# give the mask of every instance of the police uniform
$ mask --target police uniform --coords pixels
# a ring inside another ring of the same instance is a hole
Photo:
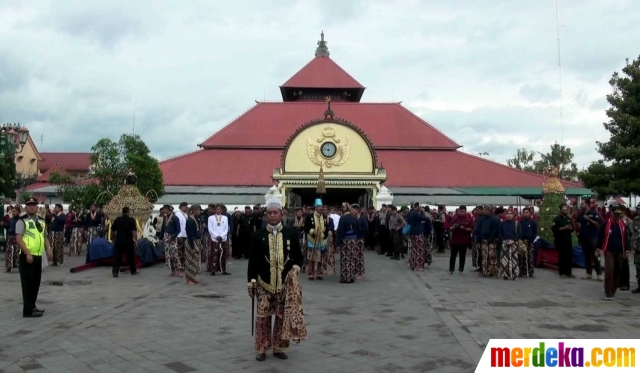
[[[44,311],[37,309],[36,304],[40,286],[42,270],[42,256],[46,254],[45,249],[48,245],[46,243],[46,231],[44,222],[38,218],[37,214],[22,216],[16,224],[16,236],[22,236],[24,245],[19,256],[19,269],[22,289],[23,301],[23,317],[41,317]],[[33,204],[37,204],[36,198],[29,198],[26,202],[27,205]],[[34,260],[30,263],[27,262],[27,256],[24,250],[25,248]]]

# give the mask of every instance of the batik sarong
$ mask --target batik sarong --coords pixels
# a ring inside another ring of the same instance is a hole
[[[364,238],[358,238],[356,241],[355,262],[355,277],[362,277],[365,273],[365,262],[364,249],[365,247],[364,242]]]
[[[409,239],[411,243],[411,250],[409,254],[409,263],[411,270],[419,270],[424,269],[425,261],[425,240],[423,235],[410,235]]]
[[[478,242],[474,242],[470,245],[472,245],[472,266],[476,268],[480,268],[481,266],[481,259],[482,257],[480,248],[481,246]]]
[[[53,239],[51,243],[52,248],[53,260],[53,265],[64,265],[64,231],[57,231],[52,233]]]
[[[495,243],[490,243],[485,240],[481,243],[482,265],[482,270],[483,276],[498,276],[497,259],[497,252]]]
[[[201,243],[201,249],[202,247],[201,254],[201,263],[207,263],[208,251],[209,246],[210,248],[211,237],[207,230],[202,234]]]
[[[340,282],[350,282],[355,280],[356,275],[355,264],[356,262],[355,257],[357,249],[357,238],[345,238],[340,248]]]
[[[87,230],[87,246],[88,248],[93,240],[94,239],[98,237],[98,227],[94,227],[96,226],[92,227],[88,227]]]
[[[518,241],[518,251],[519,273],[520,277],[534,277],[535,259],[533,253],[533,248],[531,244],[528,244],[522,241]]]
[[[327,248],[323,254],[322,260],[322,264],[324,275],[330,276],[335,274],[335,236],[333,232],[329,232]]]
[[[165,232],[163,243],[164,241],[165,259],[167,268],[173,272],[177,271],[181,271],[183,267],[181,265],[178,255],[177,244],[176,240],[172,239],[171,235]]]
[[[211,240],[211,245],[210,243],[209,249],[207,265],[207,272],[215,273],[218,272],[226,273],[227,265],[227,261],[229,253],[229,247],[228,242],[219,242]]]
[[[83,228],[75,227],[72,230],[69,253],[68,255],[71,256],[72,254],[79,255],[80,255],[82,249],[83,237]]]
[[[16,235],[8,235],[6,243],[5,262],[5,267],[8,271],[13,268],[18,268],[18,264],[19,252],[20,250],[16,242]]]
[[[519,275],[518,248],[517,242],[509,240],[510,241],[503,241],[502,247],[501,264],[501,274],[503,278],[508,279],[516,279]]]
[[[178,259],[182,268],[185,268],[185,244],[186,238],[184,237],[180,237],[176,239],[177,243],[177,249]]]
[[[189,244],[189,240],[185,240],[185,281],[197,282],[195,277],[201,273],[201,262],[200,253],[202,252],[201,247],[201,243],[199,239],[194,239],[194,248]]]
[[[284,290],[275,294],[268,291],[259,286],[256,289],[257,306],[255,324],[255,350],[265,352],[272,347],[274,352],[282,352],[289,347],[289,339],[283,339],[285,306],[286,294]],[[275,314],[275,324],[272,331],[272,318]]]
[[[299,279],[299,268],[295,265],[289,272],[284,282],[285,286],[284,290],[285,294],[285,307],[283,319],[283,331],[281,337],[282,340],[293,341],[297,343],[307,338],[307,332],[304,320],[304,313],[302,303],[302,291]]]

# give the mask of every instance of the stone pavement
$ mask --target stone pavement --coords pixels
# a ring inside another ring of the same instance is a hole
[[[65,267],[45,268],[38,306],[47,310],[45,316],[38,319],[21,318],[21,295],[18,272],[0,274],[0,372],[79,372],[155,372],[159,373],[216,372],[322,372],[473,372],[486,343],[493,338],[636,338],[640,329],[637,312],[640,296],[622,292],[611,302],[604,302],[601,283],[576,279],[562,280],[554,272],[538,269],[535,278],[510,281],[480,278],[475,272],[450,275],[446,272],[448,257],[436,255],[434,266],[421,273],[412,273],[405,264],[367,251],[365,280],[352,284],[339,284],[335,276],[312,282],[303,279],[303,295],[309,339],[291,347],[288,361],[280,361],[269,355],[264,363],[255,362],[250,326],[250,299],[246,293],[246,261],[233,261],[229,266],[232,276],[202,276],[202,286],[187,286],[179,279],[167,277],[163,264],[143,269],[140,276],[123,275],[113,279],[108,268],[97,268],[75,274],[68,273],[70,265],[80,263],[83,258],[69,258]],[[64,286],[52,285],[51,282],[64,282]],[[584,270],[576,269],[576,275],[582,275]]]

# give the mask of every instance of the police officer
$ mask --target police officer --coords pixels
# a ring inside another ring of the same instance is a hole
[[[23,317],[40,317],[44,314],[44,310],[41,310],[36,307],[36,303],[40,286],[42,269],[42,255],[46,253],[48,259],[52,260],[52,252],[50,244],[47,238],[44,220],[37,216],[38,203],[35,198],[29,198],[26,202],[26,215],[22,216],[16,223],[15,234],[16,232],[16,242],[21,251],[19,258],[19,269],[22,287],[23,303]]]

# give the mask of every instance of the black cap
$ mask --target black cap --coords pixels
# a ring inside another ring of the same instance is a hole
[[[25,203],[27,205],[33,204],[37,205],[38,203],[37,199],[33,197],[31,197],[27,199]]]
[[[466,212],[467,208],[465,205],[461,205],[460,207],[459,205],[459,210],[465,210]]]
[[[188,204],[187,202],[182,202],[179,204],[179,208],[181,208],[189,205]]]

